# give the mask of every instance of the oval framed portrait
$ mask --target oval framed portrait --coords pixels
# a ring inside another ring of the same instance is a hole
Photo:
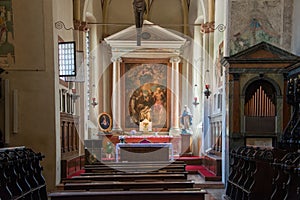
[[[101,131],[106,132],[112,131],[111,130],[112,123],[112,119],[111,117],[108,113],[104,112],[102,113],[100,113],[98,117],[98,125]]]

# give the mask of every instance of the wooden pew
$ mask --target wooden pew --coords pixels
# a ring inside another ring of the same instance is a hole
[[[274,163],[272,163],[272,165],[276,175],[277,176],[273,178],[273,191],[272,195],[270,199],[273,200],[279,200],[283,199],[287,200],[300,199],[300,175],[299,171],[300,163],[300,153],[296,152],[290,152],[285,155],[282,159],[275,159]]]
[[[53,192],[48,195],[51,200],[100,200],[98,199],[105,200],[110,200],[114,199],[123,200],[130,200],[134,199],[153,200],[151,199],[160,200],[175,200],[173,199],[180,200],[204,200],[205,198],[206,190],[174,190],[152,191],[116,191],[112,192],[98,191],[73,191]]]
[[[274,180],[275,175],[271,165],[275,158],[281,158],[284,152],[280,150],[276,149],[264,149],[255,147],[250,147],[244,146],[236,150],[232,150],[230,157],[230,172],[227,183],[226,191],[226,195],[225,199],[247,200],[266,199],[271,199],[272,189],[272,184]]]
[[[185,170],[185,164],[179,164],[175,163],[171,164],[155,163],[119,163],[121,164],[111,163],[113,164],[103,165],[104,164],[98,165],[86,165],[84,168],[86,173],[92,173],[99,172],[97,173],[103,172],[108,173],[108,172],[112,173],[120,171],[133,172],[137,172],[161,171],[180,172],[184,172]]]
[[[167,171],[163,172],[155,171],[157,172],[150,171],[152,172],[123,172],[107,173],[103,172],[97,173],[99,172],[89,173],[85,173],[85,172],[80,174],[80,176],[91,176],[108,175],[116,175],[120,174],[121,176],[121,174],[132,175],[143,175],[148,174],[153,175],[151,174],[157,175],[161,175],[165,176],[166,175],[170,175],[172,176],[174,174],[183,174],[186,180],[188,173],[187,171],[181,172],[173,172]]]
[[[125,181],[127,182],[121,181],[100,181],[102,182],[98,182],[70,183],[65,183],[64,186],[64,190],[101,190],[105,189],[108,190],[117,190],[115,189],[124,190],[128,190],[145,189],[143,190],[152,189],[150,190],[156,189],[165,190],[173,188],[193,188],[195,182],[191,181]]]
[[[111,174],[101,175],[81,176],[75,176],[69,179],[63,179],[62,182],[63,183],[81,181],[128,181],[147,180],[186,180],[188,176],[184,173],[173,173],[168,174],[160,173],[145,173],[141,174],[137,173],[133,174]]]
[[[160,161],[150,162],[144,161],[146,162],[102,162],[101,164],[101,162],[93,164],[87,164],[83,167],[87,168],[102,167],[106,167],[108,166],[116,168],[118,167],[131,166],[133,167],[138,166],[153,166],[160,167],[175,166],[182,166],[180,167],[186,166],[185,162],[183,161],[176,161],[172,162]]]
[[[191,199],[204,200],[205,191],[194,188],[194,182],[187,180],[187,173],[185,170],[185,163],[147,162],[132,162],[128,163],[106,163],[108,164],[99,163],[85,166],[85,173],[79,176],[75,176],[71,178],[62,180],[62,191],[53,192],[49,194],[50,199],[75,199],[87,199],[91,200],[96,199],[115,199],[117,198],[122,200],[127,199],[175,199]]]
[[[12,147],[10,148],[4,148],[0,149],[0,199],[12,199],[16,200],[21,199],[34,199],[45,200],[47,199],[46,186],[45,181],[42,175],[42,168],[40,165],[40,161],[45,157],[38,153],[34,153],[31,149],[24,147]]]

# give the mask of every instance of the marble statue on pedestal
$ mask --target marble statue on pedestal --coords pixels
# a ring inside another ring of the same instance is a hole
[[[192,117],[192,112],[191,114],[189,107],[188,109],[187,105],[185,105],[184,108],[183,112],[181,116],[181,121],[180,119],[182,126],[183,124],[182,133],[191,133]]]

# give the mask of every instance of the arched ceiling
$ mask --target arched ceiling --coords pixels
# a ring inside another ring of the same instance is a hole
[[[206,6],[203,6],[205,0],[145,0],[147,4],[147,12],[144,18],[149,21],[162,27],[192,36],[193,31],[193,27],[199,17],[204,15],[203,8]],[[135,22],[134,13],[132,4],[133,0],[73,0],[76,6],[76,2],[80,2],[80,11],[82,14],[81,19],[96,26],[101,26],[102,37],[106,37],[122,30],[134,24]],[[192,26],[188,26],[189,23]]]

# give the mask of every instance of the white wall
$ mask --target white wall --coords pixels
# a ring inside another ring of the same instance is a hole
[[[29,4],[27,0],[19,0],[17,1],[12,1],[13,9],[14,30],[15,64],[5,68],[6,72],[1,78],[9,80],[10,85],[9,96],[10,105],[13,105],[12,92],[17,90],[17,111],[12,107],[9,108],[10,124],[9,145],[10,146],[17,146],[24,145],[29,148],[31,148],[36,152],[41,152],[45,157],[41,164],[44,168],[43,173],[46,179],[48,188],[54,188],[55,182],[56,162],[56,125],[55,115],[56,111],[55,92],[55,83],[53,55],[53,34],[52,11],[52,0],[32,0]],[[17,118],[17,124],[11,123]],[[15,125],[15,134],[11,128]]]
[[[14,33],[13,42],[15,49],[15,63],[5,68],[6,73],[2,74],[0,78],[9,80],[9,101],[10,105],[9,112],[9,117],[10,121],[9,128],[9,133],[6,138],[9,146],[19,146],[23,145],[34,150],[36,152],[41,152],[45,157],[41,164],[44,168],[43,174],[46,180],[48,190],[53,190],[60,179],[60,142],[59,101],[58,91],[59,85],[57,54],[57,48],[58,36],[62,37],[65,41],[73,40],[73,31],[56,30],[54,22],[62,20],[67,28],[73,26],[73,13],[72,0],[31,0],[29,4],[27,0],[19,0],[17,1],[12,1],[13,11],[13,23]],[[17,91],[17,110],[14,109],[12,95],[13,91]],[[12,130],[13,125],[16,128]],[[13,124],[14,121],[18,123]]]

